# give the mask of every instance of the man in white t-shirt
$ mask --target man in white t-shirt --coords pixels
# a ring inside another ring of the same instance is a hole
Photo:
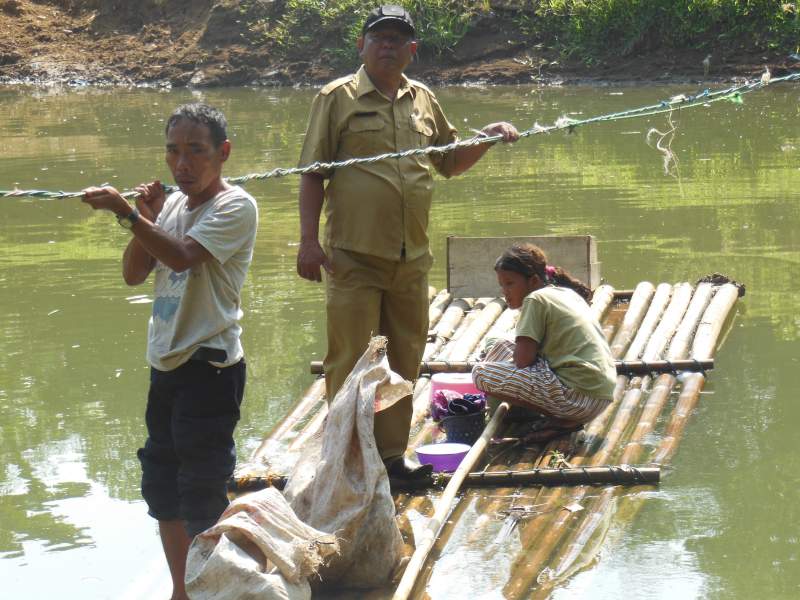
[[[173,583],[172,600],[187,599],[184,584],[186,554],[193,536],[214,524],[227,505],[226,483],[235,467],[234,433],[247,374],[240,341],[241,291],[253,253],[258,216],[255,200],[241,188],[228,185],[222,178],[222,168],[230,153],[231,143],[227,138],[225,117],[217,110],[201,103],[179,106],[166,123],[166,161],[180,190],[166,198],[160,181],[139,186],[135,209],[112,187],[85,189],[83,201],[95,208],[115,212],[118,222],[133,235],[123,254],[123,278],[130,285],[140,285],[155,270],[155,299],[149,324],[147,358],[152,368],[146,415],[148,439],[138,453],[142,466],[142,493],[151,514],[157,520]]]

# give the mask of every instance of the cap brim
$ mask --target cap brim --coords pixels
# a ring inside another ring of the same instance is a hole
[[[382,23],[391,23],[395,24],[409,32],[412,36],[415,35],[415,28],[401,18],[393,16],[383,16],[370,23],[364,30],[365,33],[373,29],[378,25]]]

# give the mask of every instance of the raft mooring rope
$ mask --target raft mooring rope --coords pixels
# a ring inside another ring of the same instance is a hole
[[[800,80],[800,73],[793,73],[785,76],[747,83],[712,92],[708,88],[693,95],[681,94],[655,104],[580,120],[572,119],[563,115],[553,125],[543,126],[535,123],[533,127],[520,133],[521,138],[565,129],[569,131],[589,124],[656,115],[697,106],[703,106],[722,100],[729,100],[740,104],[742,95],[779,82]],[[363,157],[327,163],[316,162],[303,167],[289,168],[276,168],[263,173],[254,173],[225,179],[230,184],[245,184],[250,181],[281,177],[294,174],[305,174],[323,170],[342,168],[358,164],[371,164],[382,160],[403,158],[411,156],[449,153],[457,148],[501,141],[502,135],[478,136],[441,146],[433,146],[383,154],[370,157]],[[32,197],[46,199],[65,199],[82,197],[84,192],[74,192],[35,190],[0,190],[0,197]],[[134,190],[122,191],[122,196],[126,198],[134,198],[139,194]],[[165,185],[165,191],[169,193],[177,190],[176,186]]]

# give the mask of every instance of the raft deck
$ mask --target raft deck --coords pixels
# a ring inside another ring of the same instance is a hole
[[[517,485],[510,487],[473,487],[462,489],[413,589],[412,598],[460,597],[455,589],[498,593],[505,598],[543,598],[594,557],[612,521],[617,528],[632,521],[644,502],[631,488],[612,485],[541,486]],[[703,371],[618,376],[612,404],[579,433],[542,445],[527,446],[515,439],[525,434],[525,423],[505,423],[497,436],[507,441],[490,446],[478,470],[495,471],[628,465],[662,466],[670,462],[707,378]],[[605,284],[596,288],[592,305],[616,360],[647,361],[713,358],[739,296],[739,288],[729,283],[641,283],[633,290],[620,292]],[[503,299],[454,297],[448,290],[430,292],[430,334],[423,361],[477,361],[486,339],[512,333],[519,311],[507,308]],[[273,429],[253,456],[253,464],[269,460],[275,468],[275,456],[296,454],[308,439],[319,431],[325,415],[324,379],[318,377],[288,416]],[[435,488],[395,493],[397,515],[411,554],[414,546],[413,534],[432,513],[442,489]],[[422,375],[414,386],[414,409],[408,455],[413,457],[415,447],[445,438],[428,416],[431,378]],[[361,598],[391,598],[394,588],[352,595]]]

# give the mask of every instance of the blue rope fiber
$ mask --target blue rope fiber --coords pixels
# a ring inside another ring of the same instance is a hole
[[[519,133],[521,138],[562,130],[572,131],[578,127],[596,123],[657,115],[683,109],[706,105],[723,100],[741,101],[741,96],[779,82],[796,81],[800,80],[800,73],[794,73],[780,77],[767,78],[714,91],[706,89],[691,95],[682,94],[650,105],[579,120],[561,116],[553,125],[542,126],[537,123],[531,128]],[[457,148],[497,142],[503,140],[501,135],[489,136],[481,135],[442,146],[434,146],[341,161],[324,163],[318,162],[302,167],[290,168],[276,168],[263,173],[254,173],[225,179],[231,185],[245,184],[250,181],[274,178],[295,174],[303,174],[346,167],[356,164],[371,164],[382,160],[397,159],[419,155],[442,154],[450,152]],[[42,190],[0,190],[0,197],[31,197],[43,199],[59,199],[78,198],[83,196],[83,192],[48,191]],[[139,194],[134,190],[127,190],[120,193],[126,198],[133,199]],[[165,185],[165,191],[169,193],[177,190],[177,186]]]

